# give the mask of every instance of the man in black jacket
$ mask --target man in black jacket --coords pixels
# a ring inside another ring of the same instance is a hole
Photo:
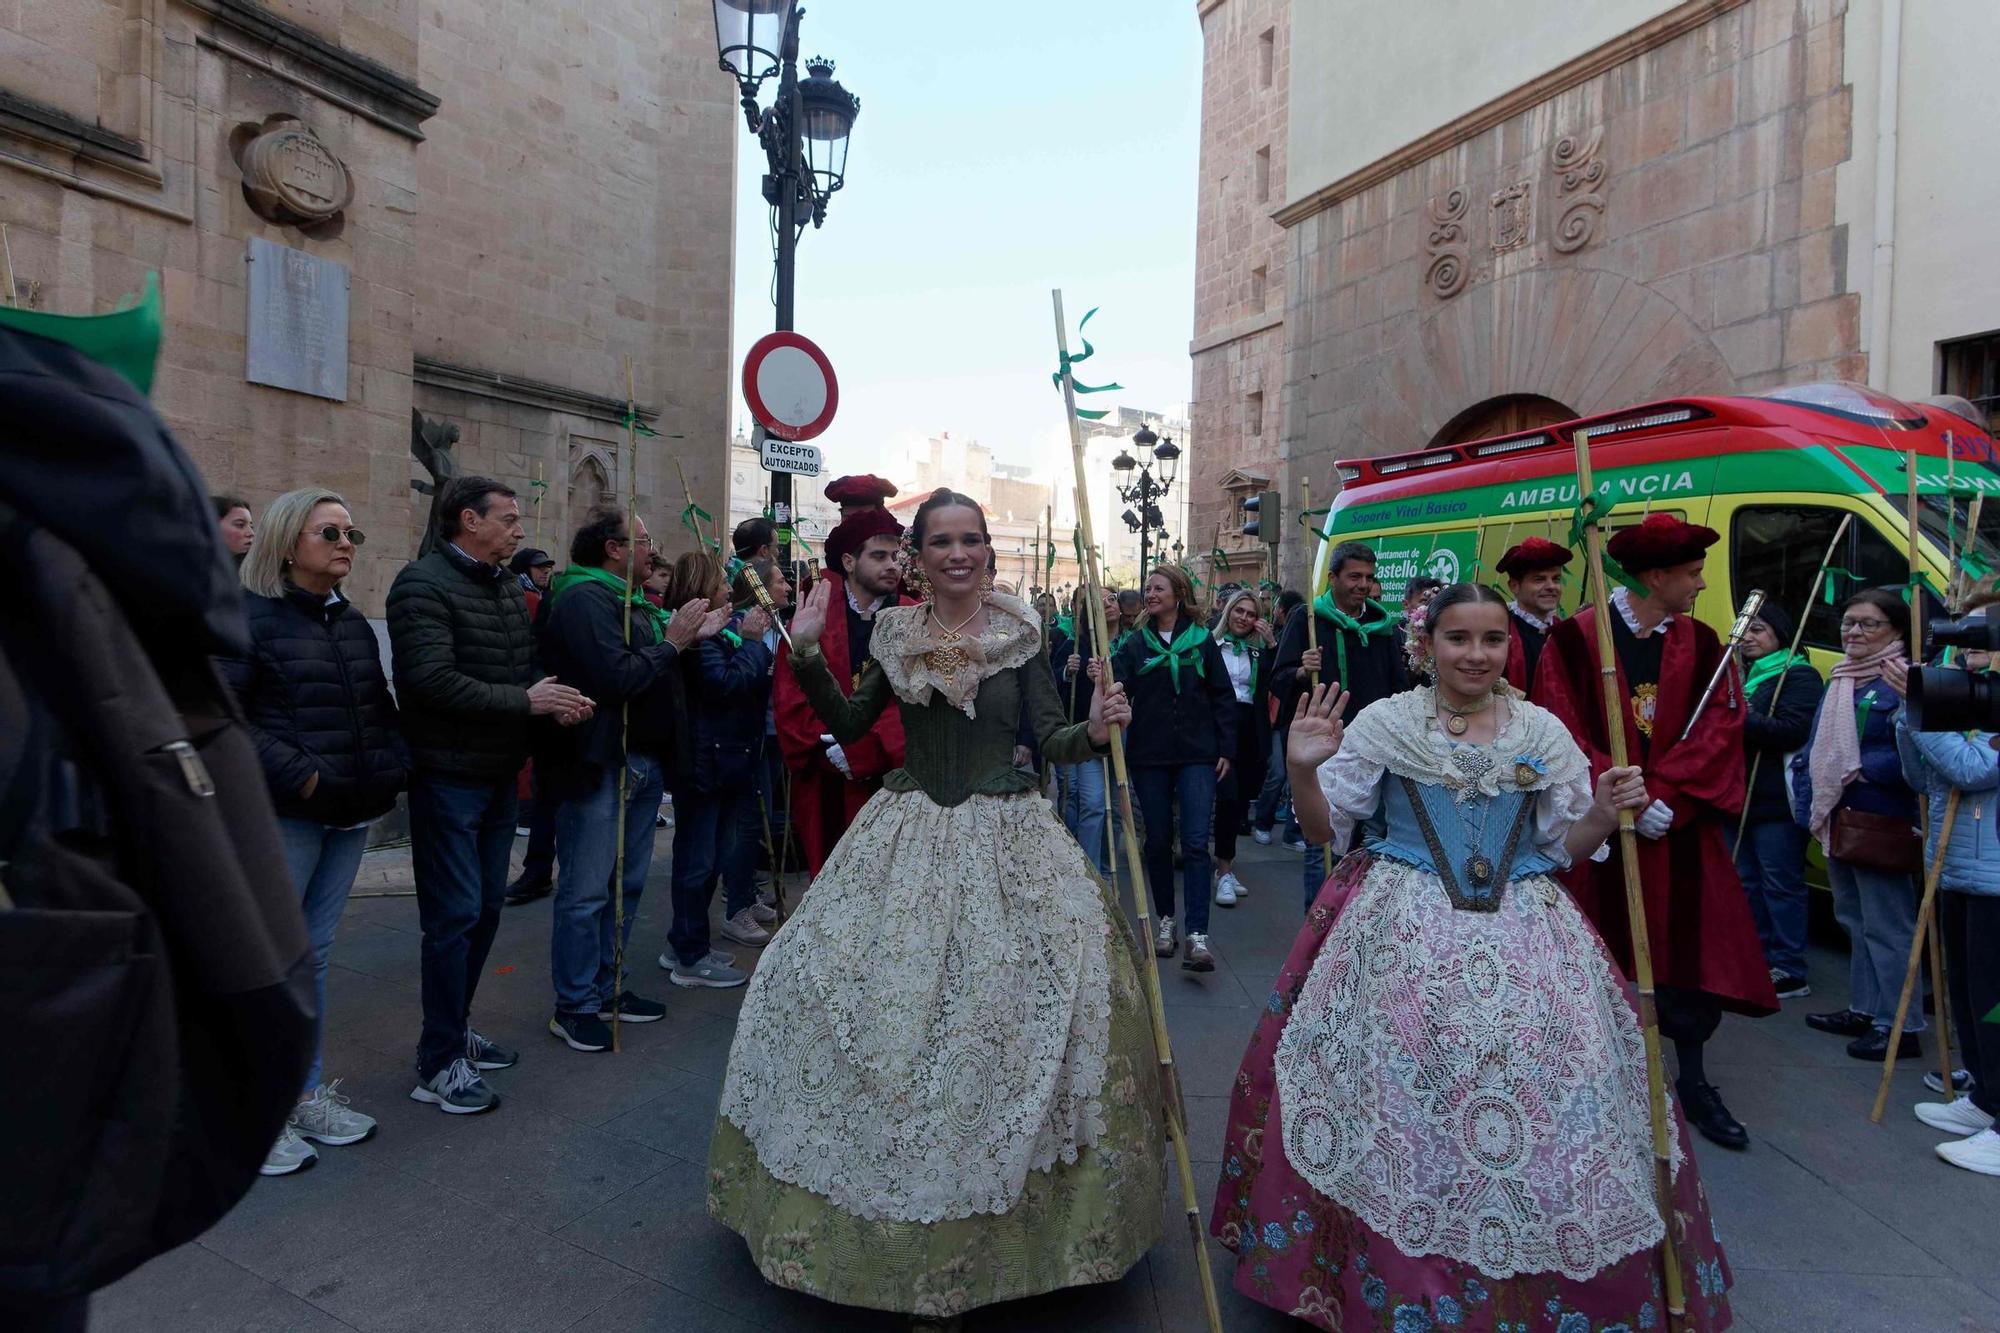
[[[1802,875],[1808,834],[1795,822],[1785,778],[1791,754],[1807,743],[1825,686],[1803,654],[1788,652],[1796,623],[1785,608],[1767,599],[1749,627],[1741,647],[1748,704],[1744,719],[1745,763],[1754,766],[1754,780],[1746,794],[1747,821],[1733,854],[1749,900],[1773,984],[1780,999],[1809,996],[1805,951],[1808,917],[1808,891]]]
[[[1325,684],[1340,683],[1350,694],[1343,720],[1350,721],[1365,706],[1409,687],[1402,635],[1397,619],[1368,596],[1375,585],[1376,555],[1365,543],[1350,540],[1339,543],[1330,554],[1326,591],[1313,601],[1309,616],[1303,607],[1287,619],[1271,675],[1271,690],[1279,701],[1278,730],[1286,735],[1300,700],[1309,689],[1316,673]],[[1325,878],[1324,848],[1307,845],[1302,853],[1305,905],[1309,909]],[[1315,624],[1317,647],[1308,647],[1308,619]]]
[[[387,603],[394,680],[413,767],[409,795],[412,853],[422,931],[422,1028],[417,1057],[418,1082],[410,1097],[458,1115],[487,1111],[499,1103],[477,1071],[511,1067],[519,1057],[482,1037],[469,1025],[470,1006],[498,925],[517,813],[516,777],[528,751],[530,717],[551,716],[568,725],[589,719],[592,702],[553,676],[537,679],[523,593],[504,565],[524,536],[515,492],[489,477],[455,478],[440,496],[437,548],[403,568],[392,584]]]
[[[544,668],[584,689],[598,706],[593,718],[560,737],[567,745],[538,747],[537,776],[541,791],[560,801],[556,814],[558,878],[553,914],[551,964],[555,1009],[548,1030],[576,1051],[595,1052],[610,1048],[612,1013],[622,1022],[645,1023],[664,1018],[665,1006],[629,992],[615,964],[632,922],[653,859],[655,822],[664,786],[662,760],[676,742],[680,651],[721,629],[729,608],[710,612],[704,599],[691,602],[667,618],[625,580],[627,569],[644,570],[654,544],[636,515],[629,533],[622,512],[592,508],[571,544],[570,565],[552,581],[538,625],[538,644]],[[617,921],[609,885],[617,868],[620,771],[626,774],[622,921]]]

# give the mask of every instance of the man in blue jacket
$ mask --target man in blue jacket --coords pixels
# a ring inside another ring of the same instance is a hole
[[[636,515],[629,531],[622,512],[595,507],[571,542],[570,565],[553,579],[539,619],[538,646],[544,669],[576,684],[597,703],[595,716],[567,733],[545,734],[536,754],[539,789],[560,801],[556,816],[558,879],[553,907],[551,966],[555,1005],[547,1030],[578,1052],[600,1052],[611,1046],[610,1017],[632,1024],[659,1021],[665,1006],[627,991],[614,963],[629,932],[653,857],[656,813],[663,793],[662,757],[671,753],[686,712],[679,694],[678,656],[693,643],[718,632],[728,611],[697,599],[667,618],[625,579],[628,568],[644,569],[653,543]],[[610,886],[616,865],[621,771],[625,798],[622,922],[616,921]]]

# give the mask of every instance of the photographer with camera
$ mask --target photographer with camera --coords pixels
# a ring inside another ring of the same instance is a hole
[[[1922,861],[1916,794],[1905,778],[1894,731],[1904,700],[1886,675],[1905,671],[1910,609],[1895,592],[1872,588],[1860,591],[1844,606],[1839,628],[1846,657],[1833,668],[1808,743],[1793,758],[1794,816],[1825,849],[1836,917],[1850,937],[1849,1003],[1846,1009],[1807,1015],[1806,1023],[1817,1030],[1849,1037],[1848,1055],[1876,1062],[1885,1057],[1916,919],[1916,892],[1912,877]],[[1920,1055],[1921,1010],[1912,1012],[1898,1047],[1899,1059]]]
[[[1899,715],[1894,732],[1907,780],[1930,794],[1934,833],[1951,792],[1959,793],[1959,807],[1945,853],[1935,902],[1945,955],[1950,1017],[1960,1040],[1960,1059],[1972,1079],[1967,1093],[1949,1101],[1916,1103],[1912,1111],[1924,1124],[1958,1137],[1936,1146],[1939,1157],[1954,1165],[1986,1175],[2000,1175],[2000,1135],[1993,1128],[2000,1105],[2000,1027],[1980,1020],[2000,1005],[2000,861],[1978,845],[2000,823],[2000,735],[1991,730],[1919,730],[1921,708],[1912,706]],[[1995,651],[1985,646],[1963,650],[1944,648],[1929,671],[1911,673],[1899,665],[1884,670],[1884,679],[1900,693],[1921,703],[1923,685],[1930,685],[1934,709],[1942,686],[1961,686],[1969,696],[1994,667]],[[1956,626],[1939,626],[1933,640],[1989,639],[1981,620],[1959,622],[1972,634],[1954,633]],[[1935,842],[1926,850],[1926,865],[1935,853]],[[1929,721],[1967,721],[1938,715]],[[1909,686],[1913,675],[1919,687],[1914,696]]]

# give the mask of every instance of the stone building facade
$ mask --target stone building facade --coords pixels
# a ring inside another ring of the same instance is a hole
[[[1237,468],[1330,495],[1339,458],[1412,450],[1682,394],[1747,392],[1816,378],[1865,381],[1908,398],[1942,390],[1979,398],[2000,374],[2000,286],[1949,279],[1984,270],[1986,248],[1968,224],[2000,201],[2000,188],[1961,169],[1979,155],[1978,126],[1997,98],[1980,77],[2000,50],[1990,10],[1964,0],[1555,0],[1533,7],[1388,7],[1330,0],[1289,6],[1284,202],[1270,211],[1285,237],[1284,356],[1276,438],[1238,452]],[[1250,244],[1198,250],[1198,291],[1257,253]],[[1204,94],[1204,145],[1244,116]],[[1215,411],[1204,367],[1197,316],[1196,393]],[[1302,570],[1303,544],[1287,539],[1282,565],[1292,578]],[[1206,24],[1235,7],[1200,5]]]
[[[1261,576],[1265,554],[1263,544],[1240,535],[1242,499],[1261,490],[1275,478],[1284,378],[1287,237],[1272,215],[1284,198],[1291,0],[1197,0],[1204,45],[1196,243],[1191,428],[1203,445],[1190,458],[1188,546],[1207,552],[1220,523],[1223,550],[1238,577]]]
[[[106,310],[160,273],[167,325],[153,399],[216,490],[245,494],[257,508],[283,489],[318,483],[343,493],[370,537],[348,591],[374,613],[391,577],[416,548],[430,502],[412,486],[430,475],[411,455],[418,416],[458,470],[496,473],[538,505],[541,543],[559,549],[577,507],[626,488],[624,359],[631,358],[640,419],[661,435],[641,440],[637,478],[641,508],[665,531],[684,502],[673,455],[708,510],[725,507],[736,90],[716,69],[707,9],[606,0],[584,7],[487,0],[23,0],[0,8],[0,223],[6,224],[17,300],[64,314]],[[280,384],[338,361],[345,374],[304,389]],[[259,262],[277,265],[276,294],[253,301]],[[312,301],[287,284],[315,275]]]

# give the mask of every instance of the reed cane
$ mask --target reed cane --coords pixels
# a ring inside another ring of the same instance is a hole
[[[1852,520],[1852,514],[1843,514],[1816,574],[1804,606],[1800,610],[1788,654],[1795,656],[1799,650],[1812,607],[1818,597],[1832,560]],[[1745,835],[1750,812],[1749,793],[1753,791],[1763,756],[1761,750],[1752,757],[1746,783],[1746,796],[1732,848],[1733,859]],[[1774,716],[1778,701],[1789,672],[1779,675],[1766,716]]]
[[[1318,652],[1316,599],[1318,562],[1317,551],[1308,554],[1307,600],[1304,609],[1309,651]],[[1310,523],[1310,479],[1301,478],[1301,520]],[[1330,878],[1333,872],[1334,862],[1332,845],[1328,843],[1322,846],[1323,877]],[[1317,687],[1321,680],[1321,670],[1315,669],[1310,674],[1310,684]],[[1348,681],[1336,681],[1336,688],[1347,688]],[[1336,627],[1336,635],[1342,632]]]
[[[1209,1328],[1216,1333],[1222,1328],[1218,1299],[1209,1263],[1187,1136],[1185,1115],[1165,1017],[1157,960],[1153,952],[1142,857],[1133,812],[1122,725],[1109,726],[1110,767],[1116,783],[1120,821],[1132,886],[1132,896],[1141,929],[1138,944],[1141,977],[1148,999],[1161,1077],[1166,1127],[1173,1150]],[[1087,602],[1097,652],[1104,653],[1109,642],[1090,517],[1082,431],[1075,403],[1061,290],[1052,291],[1062,387],[1070,435],[1081,541],[1086,557]],[[1115,680],[1111,657],[1103,656],[1098,688],[1107,692]]]
[[[630,764],[627,749],[629,725],[629,703],[620,702],[620,752],[623,757],[619,766],[612,889],[614,920],[613,951],[613,994],[611,1004],[611,1052],[620,1053],[621,1004],[624,987],[624,914],[623,881],[628,810]],[[627,553],[625,574],[626,594],[622,600],[622,635],[624,648],[630,650],[632,629],[632,594],[635,587],[637,544],[630,539],[636,521],[637,421],[633,359],[628,355],[623,358],[627,386],[627,491],[624,521]]]
[[[1907,546],[1909,574],[1910,639],[1909,660],[1914,667],[1922,663],[1923,587],[1921,559],[1918,453],[1913,445],[1905,449]],[[1932,977],[1935,995],[1936,1043],[1945,1088],[1951,1088],[1951,1071],[1948,993],[1943,972],[1943,955],[1938,914],[1932,913],[1918,922],[1918,939],[1928,938],[1932,961]],[[1928,792],[1919,795],[1920,825],[1928,830],[1932,819]],[[1893,1068],[1894,1049],[1901,1028],[1892,1037],[1884,1065]],[[1947,448],[1947,466],[1949,471],[1951,451]]]
[[[1659,1036],[1654,979],[1638,860],[1637,834],[1631,809],[1618,811],[1618,831],[1639,1014],[1645,1055],[1656,1200],[1664,1231],[1660,1245],[1665,1300],[1670,1321],[1676,1325],[1686,1315],[1683,1273],[1674,1240],[1674,1212],[1672,1201],[1670,1125]],[[1610,763],[1614,767],[1627,767],[1625,709],[1617,691],[1618,664],[1610,619],[1611,611],[1603,569],[1603,536],[1591,510],[1585,510],[1586,565],[1592,582],[1594,617]],[[1574,436],[1580,496],[1594,497],[1588,430],[1579,429]]]
[[[1961,795],[1956,787],[1948,793],[1943,817],[1931,858],[1911,944],[1906,974],[1894,1020],[1890,1030],[1881,1079],[1870,1116],[1871,1121],[1878,1124],[1883,1120],[1897,1056],[1897,1047],[1905,1026],[1927,939],[1935,939],[1929,929],[1933,921],[1936,894]],[[1944,1075],[1947,1101],[1951,1095],[1951,1071],[1947,1065]],[[1937,1005],[1941,1028],[1947,1003]]]

